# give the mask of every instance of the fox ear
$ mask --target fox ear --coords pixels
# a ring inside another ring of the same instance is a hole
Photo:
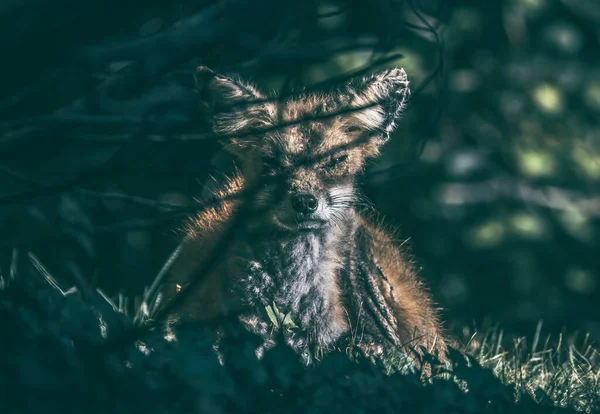
[[[375,133],[383,143],[389,140],[390,133],[395,129],[397,120],[405,107],[410,94],[409,83],[406,73],[401,67],[382,71],[350,82],[347,86],[347,92],[351,108],[364,108],[352,113],[351,117],[355,126]]]
[[[214,109],[218,110],[220,109],[225,110],[227,106],[255,101],[264,99],[264,96],[258,91],[256,87],[249,82],[244,81],[237,76],[233,75],[227,76],[218,74],[206,66],[199,66],[196,70],[195,77],[196,91],[200,94],[203,101]]]
[[[226,147],[234,152],[240,147],[245,147],[253,145],[255,138],[251,135],[255,132],[259,133],[261,128],[272,126],[272,103],[266,102],[266,98],[254,85],[234,75],[221,75],[204,66],[200,66],[196,70],[195,78],[196,84],[196,90],[199,94],[205,111],[211,121],[214,132],[224,138]]]

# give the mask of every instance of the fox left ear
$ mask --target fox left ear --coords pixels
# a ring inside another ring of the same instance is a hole
[[[253,85],[249,82],[242,80],[238,75],[222,75],[205,66],[200,66],[196,68],[195,78],[196,90],[211,110],[227,110],[229,105],[244,104],[250,104],[254,101],[264,100],[266,97]]]
[[[235,75],[225,75],[219,74],[204,66],[200,66],[196,70],[195,78],[196,82],[196,90],[200,96],[203,108],[211,123],[214,132],[223,138],[222,142],[226,149],[235,154],[240,155],[246,154],[248,149],[256,145],[256,139],[253,133],[260,134],[260,130],[272,126],[273,122],[272,117],[274,110],[273,104],[251,83]]]
[[[395,128],[397,120],[405,107],[410,94],[409,83],[406,73],[401,67],[382,71],[351,82],[347,85],[347,93],[350,100],[350,107],[358,110],[352,113],[352,117],[357,126],[377,134],[383,143],[389,140],[390,134]]]

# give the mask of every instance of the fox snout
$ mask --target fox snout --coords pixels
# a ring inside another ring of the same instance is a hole
[[[297,213],[302,214],[309,214],[313,213],[317,210],[318,204],[318,200],[314,195],[306,193],[301,193],[297,194],[290,195],[290,200],[292,207]]]
[[[283,224],[283,227],[289,227],[301,230],[315,230],[320,228],[326,224],[327,208],[325,200],[316,193],[318,192],[292,190],[287,193],[276,214],[280,225]]]
[[[342,186],[324,187],[315,186],[308,188],[288,188],[280,193],[281,197],[276,201],[275,197],[270,198],[273,202],[271,210],[272,224],[281,229],[289,231],[316,231],[325,229],[340,220],[351,208],[354,198],[353,186],[349,185]]]

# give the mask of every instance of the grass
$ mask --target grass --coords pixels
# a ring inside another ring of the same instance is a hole
[[[344,352],[332,352],[307,368],[289,347],[281,344],[266,352],[262,361],[254,356],[258,338],[233,323],[226,326],[226,339],[221,345],[224,364],[220,364],[214,353],[212,338],[202,327],[187,324],[177,328],[177,341],[167,341],[160,331],[148,332],[139,340],[120,341],[135,329],[133,320],[101,294],[83,286],[76,289],[62,289],[57,281],[33,255],[16,256],[11,270],[0,278],[0,329],[3,335],[0,345],[0,413],[57,412],[192,413],[258,412],[263,413],[397,413],[553,413],[594,412],[600,410],[600,357],[586,338],[578,342],[576,337],[542,337],[541,323],[531,342],[526,338],[511,338],[498,328],[468,336],[464,349],[450,349],[450,365],[443,364],[430,354],[423,357],[433,374],[423,381],[422,372],[412,373],[406,367],[412,362],[405,355],[388,350],[389,366],[383,370],[364,360],[351,361]],[[272,308],[273,318],[283,326],[290,325],[287,317]]]
[[[503,383],[514,387],[515,398],[517,402],[523,395],[529,395],[537,401],[547,401],[559,407],[572,408],[585,413],[600,409],[600,354],[590,342],[588,334],[579,342],[576,334],[566,337],[561,334],[554,338],[548,334],[542,342],[542,325],[541,321],[531,341],[526,337],[513,338],[508,345],[503,331],[496,328],[472,336],[463,350],[473,356],[482,366],[491,370]]]

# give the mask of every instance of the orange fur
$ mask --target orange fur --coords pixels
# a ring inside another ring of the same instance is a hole
[[[226,313],[241,311],[243,323],[267,338],[268,324],[263,307],[278,300],[278,306],[293,309],[307,335],[294,343],[300,351],[314,343],[324,349],[337,344],[350,334],[369,356],[381,354],[383,345],[405,345],[445,351],[446,343],[437,312],[429,295],[401,248],[379,221],[354,209],[354,177],[361,172],[367,159],[377,156],[392,129],[408,95],[408,82],[402,70],[385,71],[349,85],[335,94],[314,93],[275,102],[269,101],[254,87],[237,78],[221,76],[202,68],[198,88],[206,101],[219,108],[228,103],[239,104],[228,112],[216,112],[212,116],[215,133],[223,136],[225,147],[237,156],[243,167],[215,193],[216,203],[190,219],[185,236],[163,284],[164,304],[178,299],[179,293],[194,281],[193,291],[172,309],[173,314],[206,320]],[[310,195],[321,209],[314,213],[324,224],[302,231],[290,197],[299,194]],[[238,229],[234,227],[237,214],[252,212]],[[224,246],[223,241],[232,230],[237,232]],[[285,127],[260,132],[281,122]],[[360,108],[354,112],[335,112],[345,108]],[[315,119],[314,115],[326,115],[325,119]],[[280,180],[270,182],[265,177]]]

